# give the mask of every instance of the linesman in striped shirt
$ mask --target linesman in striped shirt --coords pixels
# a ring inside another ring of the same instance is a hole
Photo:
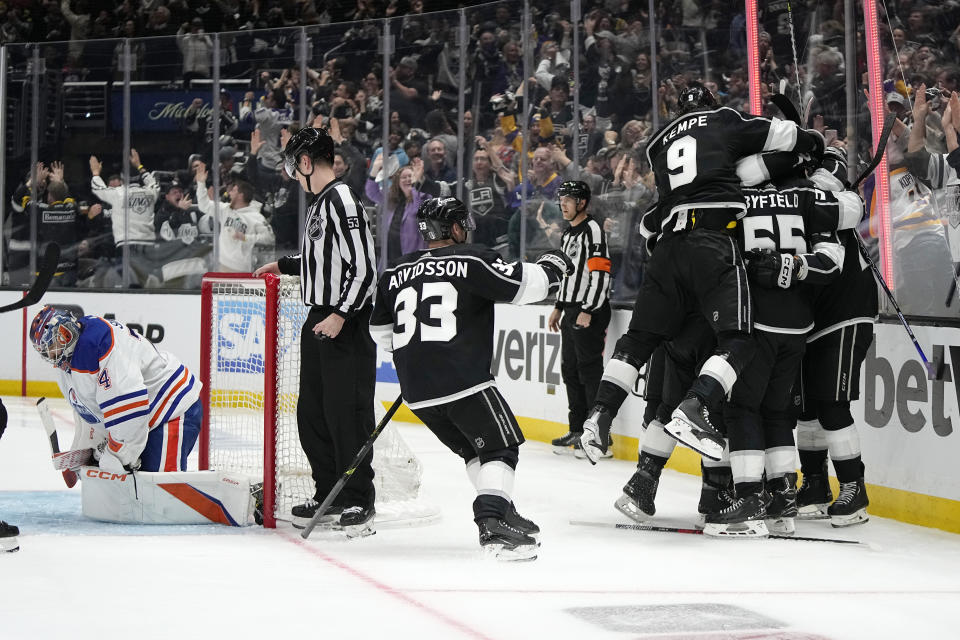
[[[372,432],[375,423],[374,404],[376,348],[368,329],[377,274],[375,249],[369,223],[360,200],[348,185],[336,178],[333,170],[334,142],[323,128],[303,128],[290,138],[284,150],[284,170],[314,197],[307,212],[300,253],[260,267],[254,275],[267,273],[299,275],[303,303],[311,308],[301,332],[300,386],[297,413],[300,443],[310,463],[315,484],[315,496],[293,509],[294,526],[305,526]],[[375,495],[371,451],[320,523],[342,527],[349,537],[372,534]]]
[[[555,308],[549,318],[548,324],[551,331],[561,331],[562,351],[561,374],[567,390],[569,433],[552,441],[555,453],[581,453],[580,437],[583,432],[583,423],[596,396],[603,373],[603,352],[606,334],[611,315],[609,300],[611,262],[604,232],[601,226],[588,212],[591,193],[588,185],[580,181],[565,181],[558,188],[558,198],[563,218],[571,224],[561,235],[560,250],[572,260],[576,270],[562,280]],[[604,457],[612,457],[612,449],[608,447]]]

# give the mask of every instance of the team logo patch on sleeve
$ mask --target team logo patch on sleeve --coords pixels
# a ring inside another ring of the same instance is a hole
[[[321,237],[323,232],[322,225],[323,221],[321,216],[314,214],[311,218],[307,226],[307,234],[310,239],[317,240]]]

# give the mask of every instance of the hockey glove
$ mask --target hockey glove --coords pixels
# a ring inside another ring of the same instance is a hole
[[[593,408],[582,426],[584,430],[580,440],[583,452],[591,464],[595,465],[602,455],[607,452],[612,416],[606,408],[598,405]]]
[[[813,146],[811,150],[807,151],[814,159],[818,164],[823,157],[827,146],[824,136],[817,129],[807,129],[803,131],[811,138]]]
[[[825,151],[820,167],[822,169],[842,183],[845,188],[849,188],[849,180],[847,159],[843,150],[837,147],[828,146]]]
[[[773,289],[779,288],[787,289],[800,278],[800,273],[798,262],[792,254],[781,254],[768,249],[760,250],[754,249],[746,254],[747,264],[746,268],[749,278],[762,288]]]
[[[559,280],[566,276],[573,275],[575,267],[571,259],[563,252],[559,250],[549,250],[539,256],[536,260],[536,264],[556,275],[557,279]]]
[[[514,94],[509,91],[504,93],[495,95],[490,98],[489,103],[492,110],[496,116],[500,117],[514,113],[516,106],[516,102]]]

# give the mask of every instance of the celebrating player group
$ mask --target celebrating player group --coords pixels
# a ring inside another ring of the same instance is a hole
[[[637,467],[614,506],[638,523],[653,517],[659,476],[678,441],[703,455],[703,485],[699,507],[704,534],[736,537],[794,533],[794,518],[828,518],[837,527],[865,522],[867,501],[859,442],[850,409],[877,313],[877,286],[859,256],[856,235],[864,205],[849,185],[843,152],[825,145],[823,136],[786,120],[747,115],[721,105],[706,87],[693,82],[680,95],[676,116],[650,139],[646,152],[659,198],[640,221],[649,257],[627,330],[617,341],[605,368],[601,356],[610,316],[608,296],[613,275],[602,223],[590,216],[590,186],[583,181],[566,181],[557,190],[559,208],[569,225],[556,246],[531,262],[508,262],[492,249],[467,242],[474,225],[468,206],[452,197],[426,199],[415,214],[426,247],[393,260],[379,275],[369,222],[356,194],[333,173],[334,142],[323,128],[304,128],[286,143],[284,168],[311,196],[300,254],[261,267],[256,273],[300,274],[303,302],[312,308],[301,335],[302,353],[318,361],[301,363],[300,434],[316,486],[315,497],[293,509],[298,521],[336,520],[351,537],[374,532],[375,505],[369,456],[349,466],[373,430],[374,342],[393,355],[404,403],[460,459],[475,493],[473,512],[483,553],[502,560],[531,560],[539,551],[539,526],[518,512],[513,487],[524,434],[491,375],[495,303],[528,304],[558,295],[549,328],[562,332],[563,376],[570,403],[570,433],[554,442],[559,451],[572,451],[592,464],[611,455],[613,421],[645,368],[647,405]],[[181,363],[120,323],[45,307],[34,320],[29,336],[42,358],[58,369],[58,383],[90,433],[91,465],[117,473],[180,472],[199,432],[199,383]],[[227,517],[243,525],[254,506],[244,494]],[[835,501],[827,480],[828,455],[841,484]],[[327,500],[341,475],[349,480],[343,492]],[[798,489],[795,462],[799,447],[804,482]]]

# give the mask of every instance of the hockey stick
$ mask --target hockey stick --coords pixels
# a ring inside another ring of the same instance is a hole
[[[36,407],[48,438],[52,457],[56,458],[60,453],[59,445],[54,422],[49,410],[45,397],[41,397],[36,403]],[[62,470],[63,478],[69,489],[76,485],[78,478],[75,472],[69,469]]]
[[[37,304],[46,292],[56,272],[60,256],[60,249],[58,244],[52,242],[47,245],[42,263],[36,278],[24,297],[13,303],[0,308],[0,313],[19,309]]]
[[[353,460],[350,467],[346,470],[322,502],[301,534],[302,538],[307,539],[329,507],[340,493],[355,471],[372,448],[376,439],[387,425],[402,403],[402,395],[398,395],[387,411],[383,418],[370,435]]]
[[[896,122],[897,118],[895,114],[891,113],[886,116],[878,142],[877,149],[870,163],[867,167],[856,180],[850,189],[856,191],[859,186],[876,168],[879,164],[885,151],[889,137]]]
[[[801,126],[801,117],[795,106],[789,98],[782,93],[772,95],[770,99],[771,103],[778,108],[786,119],[795,123],[796,125]]]
[[[570,525],[600,528],[609,528],[621,530],[648,531],[697,535],[704,535],[703,529],[687,528],[641,524],[610,523],[604,522],[570,521]],[[774,534],[768,534],[767,539],[800,541],[805,542],[818,542],[864,546],[874,551],[880,551],[881,547],[877,544],[855,540],[801,536],[794,536]]]
[[[910,325],[906,319],[895,298],[893,293],[888,286],[877,266],[869,254],[858,233],[854,231],[855,236],[861,256],[870,266],[876,280],[881,286],[890,302],[894,308],[901,323],[914,345],[924,365],[930,380],[943,380],[943,363],[936,361],[932,362],[928,359],[915,336]]]

